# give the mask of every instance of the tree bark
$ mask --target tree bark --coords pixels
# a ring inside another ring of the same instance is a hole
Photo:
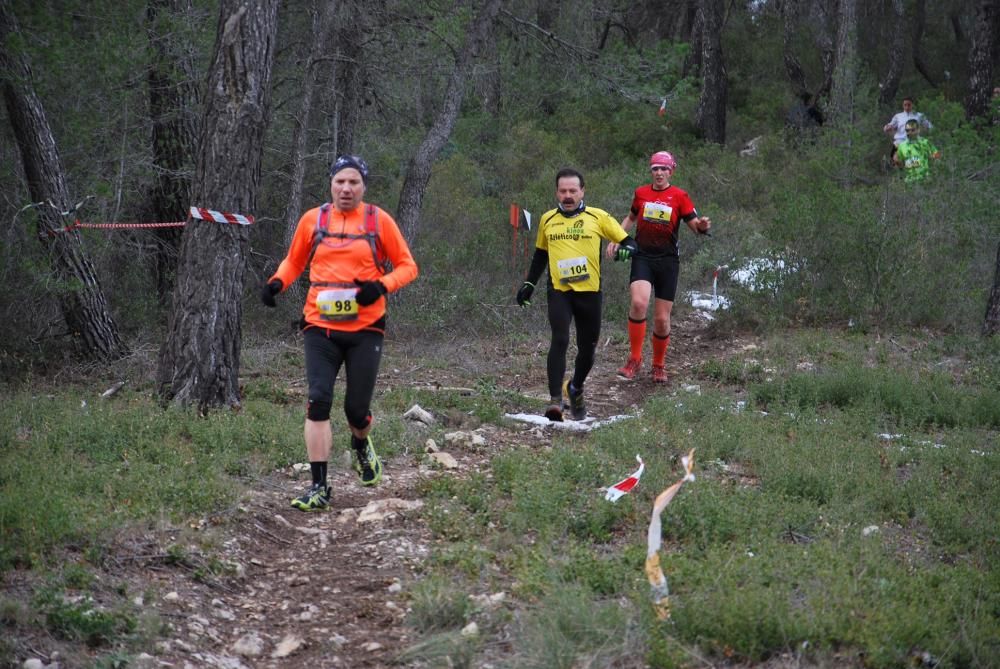
[[[57,297],[63,318],[83,354],[101,360],[114,360],[127,355],[130,351],[121,340],[117,325],[110,312],[107,300],[98,280],[94,266],[85,252],[78,232],[63,230],[71,222],[68,211],[72,207],[60,157],[44,108],[34,89],[31,68],[24,55],[13,49],[10,37],[19,33],[16,19],[7,0],[0,0],[0,72],[6,109],[21,156],[25,178],[31,198],[36,204],[38,237],[48,252],[59,290]]]
[[[187,44],[178,45],[170,24],[191,14],[191,0],[149,0],[147,6],[147,30],[153,58],[148,77],[153,163],[157,176],[148,198],[153,220],[163,222],[185,220],[190,204],[192,175],[194,167],[198,120],[195,113],[199,103],[191,52]],[[181,233],[179,228],[155,229],[157,241],[154,265],[154,276],[159,300],[163,306],[168,306],[176,269]]]
[[[817,97],[826,97],[830,95],[833,85],[833,80],[836,63],[836,50],[835,45],[836,21],[835,8],[837,3],[831,3],[832,7],[824,2],[817,2],[812,5],[813,12],[818,25],[817,38],[823,70],[823,82],[817,92]]]
[[[799,97],[810,92],[807,85],[803,68],[793,52],[792,45],[792,37],[796,30],[796,13],[794,9],[796,3],[786,0],[779,5],[783,24],[782,47],[783,62],[788,76],[794,90],[795,95]]]
[[[724,6],[723,0],[701,0],[699,10],[702,15],[703,36],[702,43],[702,89],[696,114],[696,124],[707,141],[719,144],[725,144],[727,89],[727,78],[721,40]]]
[[[408,242],[412,246],[418,233],[423,197],[430,178],[433,162],[448,140],[461,107],[470,70],[481,46],[487,41],[488,34],[495,29],[496,19],[502,0],[485,0],[468,27],[468,36],[449,79],[441,106],[434,122],[409,163],[399,199],[397,210],[397,219]]]
[[[701,77],[704,53],[704,17],[701,8],[702,0],[691,0],[691,9],[693,13],[690,35],[690,47],[682,68],[682,77]]]
[[[196,403],[202,413],[216,406],[240,406],[239,375],[242,305],[249,227],[194,219],[184,230],[167,338],[160,352],[158,377],[161,400],[183,406]],[[215,50],[209,72],[207,94],[192,202],[198,207],[251,215],[256,209],[256,192],[260,177],[263,137],[268,119],[270,99],[270,81],[275,45],[278,0],[258,0],[249,4],[236,0],[222,0]]]
[[[879,101],[882,105],[887,105],[893,102],[896,96],[903,72],[903,54],[905,43],[904,27],[905,23],[903,0],[891,0],[892,13],[890,46],[889,53],[889,61],[886,75],[880,84]]]
[[[914,7],[914,33],[912,49],[913,62],[916,69],[932,87],[937,87],[924,58],[922,41],[926,26],[926,0],[916,0]]]
[[[557,27],[556,23],[561,10],[561,0],[538,0],[536,7],[536,11],[537,23],[540,28],[547,31],[554,32]]]
[[[336,55],[333,85],[335,97],[332,135],[336,138],[331,161],[339,155],[354,152],[354,137],[362,116],[362,110],[368,100],[367,75],[364,58],[366,36],[369,32],[366,19],[366,3],[362,0],[348,0],[338,3],[335,40]]]
[[[988,114],[991,109],[991,102],[994,62],[998,46],[998,31],[1000,31],[1000,0],[981,0],[977,6],[971,44],[968,52],[969,76],[968,89],[964,104],[966,117],[970,119]]]
[[[853,123],[854,107],[854,99],[858,78],[858,63],[859,59],[857,50],[858,32],[857,0],[840,0],[838,4],[836,50],[836,61],[831,92],[831,109],[834,122],[842,126],[848,126]]]
[[[984,336],[991,336],[1000,333],[1000,244],[998,244],[994,279],[989,298],[982,331]]]
[[[311,47],[304,71],[300,97],[301,104],[293,125],[291,160],[291,181],[284,216],[284,226],[283,245],[286,249],[290,244],[298,223],[302,209],[302,197],[306,167],[305,155],[309,139],[309,130],[319,68],[324,51],[328,48],[335,15],[338,3],[331,1],[319,1],[313,9]]]

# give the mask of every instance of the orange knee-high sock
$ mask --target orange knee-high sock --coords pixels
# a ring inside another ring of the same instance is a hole
[[[630,359],[641,360],[646,331],[646,319],[639,320],[635,320],[630,317],[628,319],[628,330],[630,345]]]
[[[664,367],[666,355],[670,340],[670,335],[668,335],[661,337],[654,332],[652,339],[653,358],[652,365]]]

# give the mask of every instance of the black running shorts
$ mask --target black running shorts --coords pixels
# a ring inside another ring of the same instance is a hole
[[[650,256],[641,253],[632,257],[630,276],[630,283],[639,280],[651,282],[655,298],[672,302],[675,301],[679,272],[679,257],[675,255]]]

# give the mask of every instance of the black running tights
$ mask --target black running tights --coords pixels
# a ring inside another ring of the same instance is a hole
[[[602,303],[602,292],[592,292],[560,291],[550,287],[548,291],[548,315],[552,333],[550,347],[547,358],[547,371],[550,396],[561,397],[569,340],[570,323],[575,320],[577,336],[577,352],[572,383],[575,388],[582,388],[594,362],[596,348],[600,334]]]

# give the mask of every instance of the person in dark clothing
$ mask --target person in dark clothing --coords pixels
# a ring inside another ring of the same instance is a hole
[[[824,119],[822,112],[818,108],[814,97],[808,92],[804,92],[799,95],[799,100],[789,111],[786,117],[786,127],[795,130],[805,130],[817,128],[823,125]]]

